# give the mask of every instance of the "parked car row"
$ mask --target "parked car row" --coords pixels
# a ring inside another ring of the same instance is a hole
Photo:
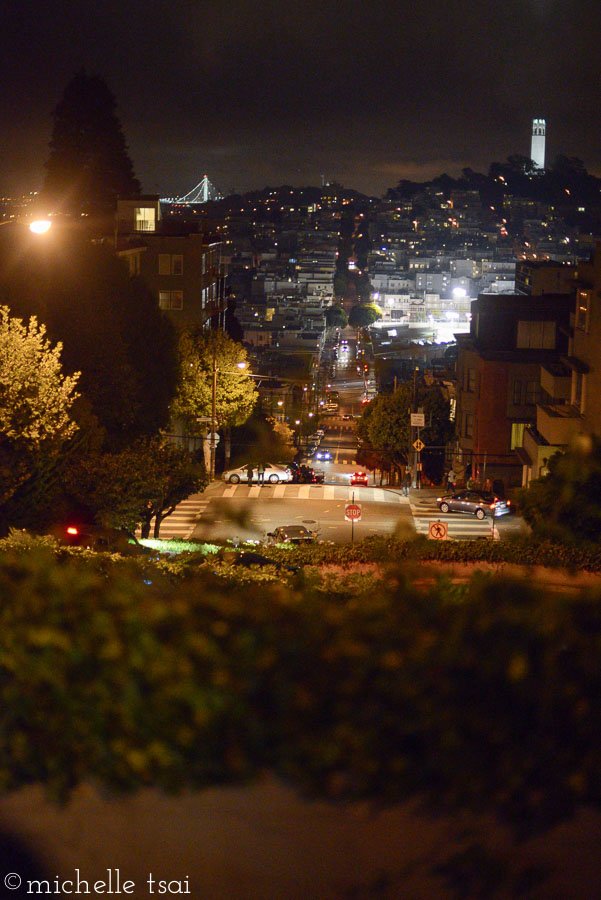
[[[252,483],[258,483],[259,477],[257,466],[249,463],[236,468],[225,471],[222,476],[225,481],[233,484],[237,484],[241,482]],[[265,483],[276,484],[280,482],[292,482],[292,472],[289,466],[274,464],[265,462],[264,467],[263,480]],[[249,474],[252,469],[252,478]]]

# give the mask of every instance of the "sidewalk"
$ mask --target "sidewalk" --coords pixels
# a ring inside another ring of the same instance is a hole
[[[441,486],[429,486],[421,488],[410,487],[408,493],[410,500],[438,498],[448,491]],[[368,486],[379,487],[397,493],[401,495],[405,495],[405,489],[400,485],[391,485],[383,481],[382,484],[377,483],[371,484]]]

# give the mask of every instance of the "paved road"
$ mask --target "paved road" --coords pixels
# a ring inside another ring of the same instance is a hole
[[[450,513],[445,515],[438,509],[435,496],[422,496],[418,491],[412,491],[410,506],[415,528],[418,533],[428,535],[430,522],[440,522],[446,524],[448,538],[457,540],[466,539],[491,538],[493,534],[492,527],[492,519],[488,518],[481,521],[472,516]],[[494,538],[499,539],[498,518],[495,522]]]
[[[344,506],[353,499],[362,505],[362,519],[354,528],[355,541],[375,533],[391,533],[401,519],[414,526],[418,533],[427,535],[431,521],[447,524],[448,538],[456,540],[493,538],[492,521],[459,514],[442,514],[437,506],[435,493],[411,491],[411,497],[403,497],[397,489],[380,488],[376,486],[351,488],[348,482],[348,473],[337,472],[338,483],[319,485],[258,485],[214,483],[208,487],[205,493],[196,495],[183,502],[161,527],[161,538],[227,539],[236,535],[243,539],[261,540],[267,532],[280,525],[309,523],[317,523],[322,538],[344,543],[351,539],[351,526],[344,519]],[[521,520],[511,515],[494,520],[494,539],[500,539],[521,528]]]
[[[354,525],[354,536],[357,541],[372,533],[392,533],[400,517],[410,519],[409,500],[396,492],[377,487],[350,487],[347,476],[347,484],[251,486],[244,484],[233,485],[217,482],[209,486],[205,493],[196,495],[183,502],[161,526],[161,538],[170,538],[220,540],[237,536],[243,539],[261,540],[267,532],[281,525],[298,524],[305,522],[317,523],[322,538],[344,543],[351,539],[351,526],[344,518],[344,506],[353,499],[362,506],[362,520]]]

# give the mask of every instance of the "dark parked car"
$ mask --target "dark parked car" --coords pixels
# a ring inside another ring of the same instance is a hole
[[[267,534],[268,543],[274,544],[283,543],[302,544],[316,542],[317,537],[316,533],[308,530],[304,525],[290,525],[288,526],[282,526]]]
[[[122,529],[103,527],[85,524],[71,524],[57,527],[52,532],[59,542],[68,546],[79,547],[101,552],[118,553],[125,556],[151,555],[152,551],[139,543],[134,534]]]
[[[292,482],[298,484],[319,484],[324,482],[324,472],[321,470],[315,470],[311,467],[305,464],[290,463],[290,467],[292,472]]]
[[[510,501],[501,499],[492,493],[472,490],[465,490],[437,498],[439,508],[443,513],[454,512],[460,512],[474,515],[479,519],[483,519],[487,516],[500,516],[510,512]]]

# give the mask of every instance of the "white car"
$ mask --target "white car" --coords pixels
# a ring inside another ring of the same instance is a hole
[[[292,481],[292,473],[289,467],[277,464],[265,463],[264,482],[274,484],[281,482],[288,482]],[[236,468],[225,471],[222,476],[225,481],[234,484],[242,482],[248,483],[248,464]],[[258,483],[258,477],[257,466],[253,464],[253,470],[252,481]]]

